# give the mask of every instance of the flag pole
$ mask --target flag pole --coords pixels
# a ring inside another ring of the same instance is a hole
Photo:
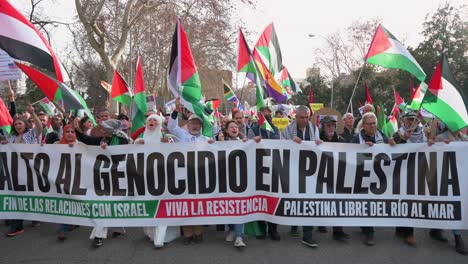
[[[242,86],[241,93],[239,99],[239,105],[242,101],[243,91],[244,90],[247,73],[246,73],[244,77],[244,80]]]
[[[351,95],[350,99],[346,112],[350,112],[347,110],[349,110],[352,104],[352,100],[354,96],[355,92],[356,89],[362,73],[364,68],[365,68],[366,62],[365,60],[363,65],[364,66],[362,66],[357,79]]]

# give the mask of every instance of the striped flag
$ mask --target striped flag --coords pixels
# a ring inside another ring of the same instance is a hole
[[[6,52],[11,57],[15,59],[27,62],[42,68],[54,74],[54,78],[63,83],[63,78],[59,62],[57,58],[49,44],[42,34],[34,27],[28,19],[27,19],[6,0],[0,0],[0,48]]]
[[[226,101],[237,102],[239,101],[237,97],[230,86],[229,85],[225,80],[222,80],[223,82],[224,97]]]
[[[168,85],[175,97],[180,97],[182,105],[193,113],[202,118],[202,134],[209,137],[213,136],[213,127],[205,111],[206,106],[200,103],[202,93],[199,76],[186,34],[181,24],[180,19],[178,19],[175,31],[173,36],[170,60],[168,80]]]
[[[40,106],[44,109],[49,116],[53,116],[56,112],[56,108],[54,104],[46,97],[45,97],[39,101]]]
[[[131,93],[126,82],[118,72],[117,70],[114,70],[113,82],[111,88],[111,97],[114,101],[119,102],[125,105],[130,106],[131,104]]]
[[[468,125],[468,114],[466,108],[465,101],[452,74],[450,71],[447,58],[444,55],[441,60],[437,65],[429,85],[423,101],[423,107],[442,121],[450,130],[455,132]]]

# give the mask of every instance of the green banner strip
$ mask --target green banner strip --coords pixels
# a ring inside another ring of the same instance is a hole
[[[122,219],[145,218],[154,218],[159,201],[157,200],[142,200],[120,201],[107,201],[85,200],[80,200],[64,198],[29,196],[5,195],[0,195],[0,212],[16,212],[54,215],[95,219]]]

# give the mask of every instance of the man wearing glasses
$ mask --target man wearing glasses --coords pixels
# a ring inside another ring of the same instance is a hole
[[[361,144],[367,144],[368,146],[372,146],[376,144],[388,143],[388,138],[381,132],[377,128],[377,118],[373,112],[366,112],[362,117],[362,127],[358,134],[353,137],[350,143]],[[361,227],[362,232],[364,237],[363,243],[369,246],[373,246],[375,244],[374,239],[374,227]]]

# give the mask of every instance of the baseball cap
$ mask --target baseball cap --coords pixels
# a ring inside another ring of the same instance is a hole
[[[188,118],[188,122],[189,121],[196,119],[201,120],[199,121],[203,122],[202,118],[194,114],[193,114]]]
[[[328,116],[324,116],[320,121],[321,123],[336,122],[337,122],[333,116],[327,115]]]

